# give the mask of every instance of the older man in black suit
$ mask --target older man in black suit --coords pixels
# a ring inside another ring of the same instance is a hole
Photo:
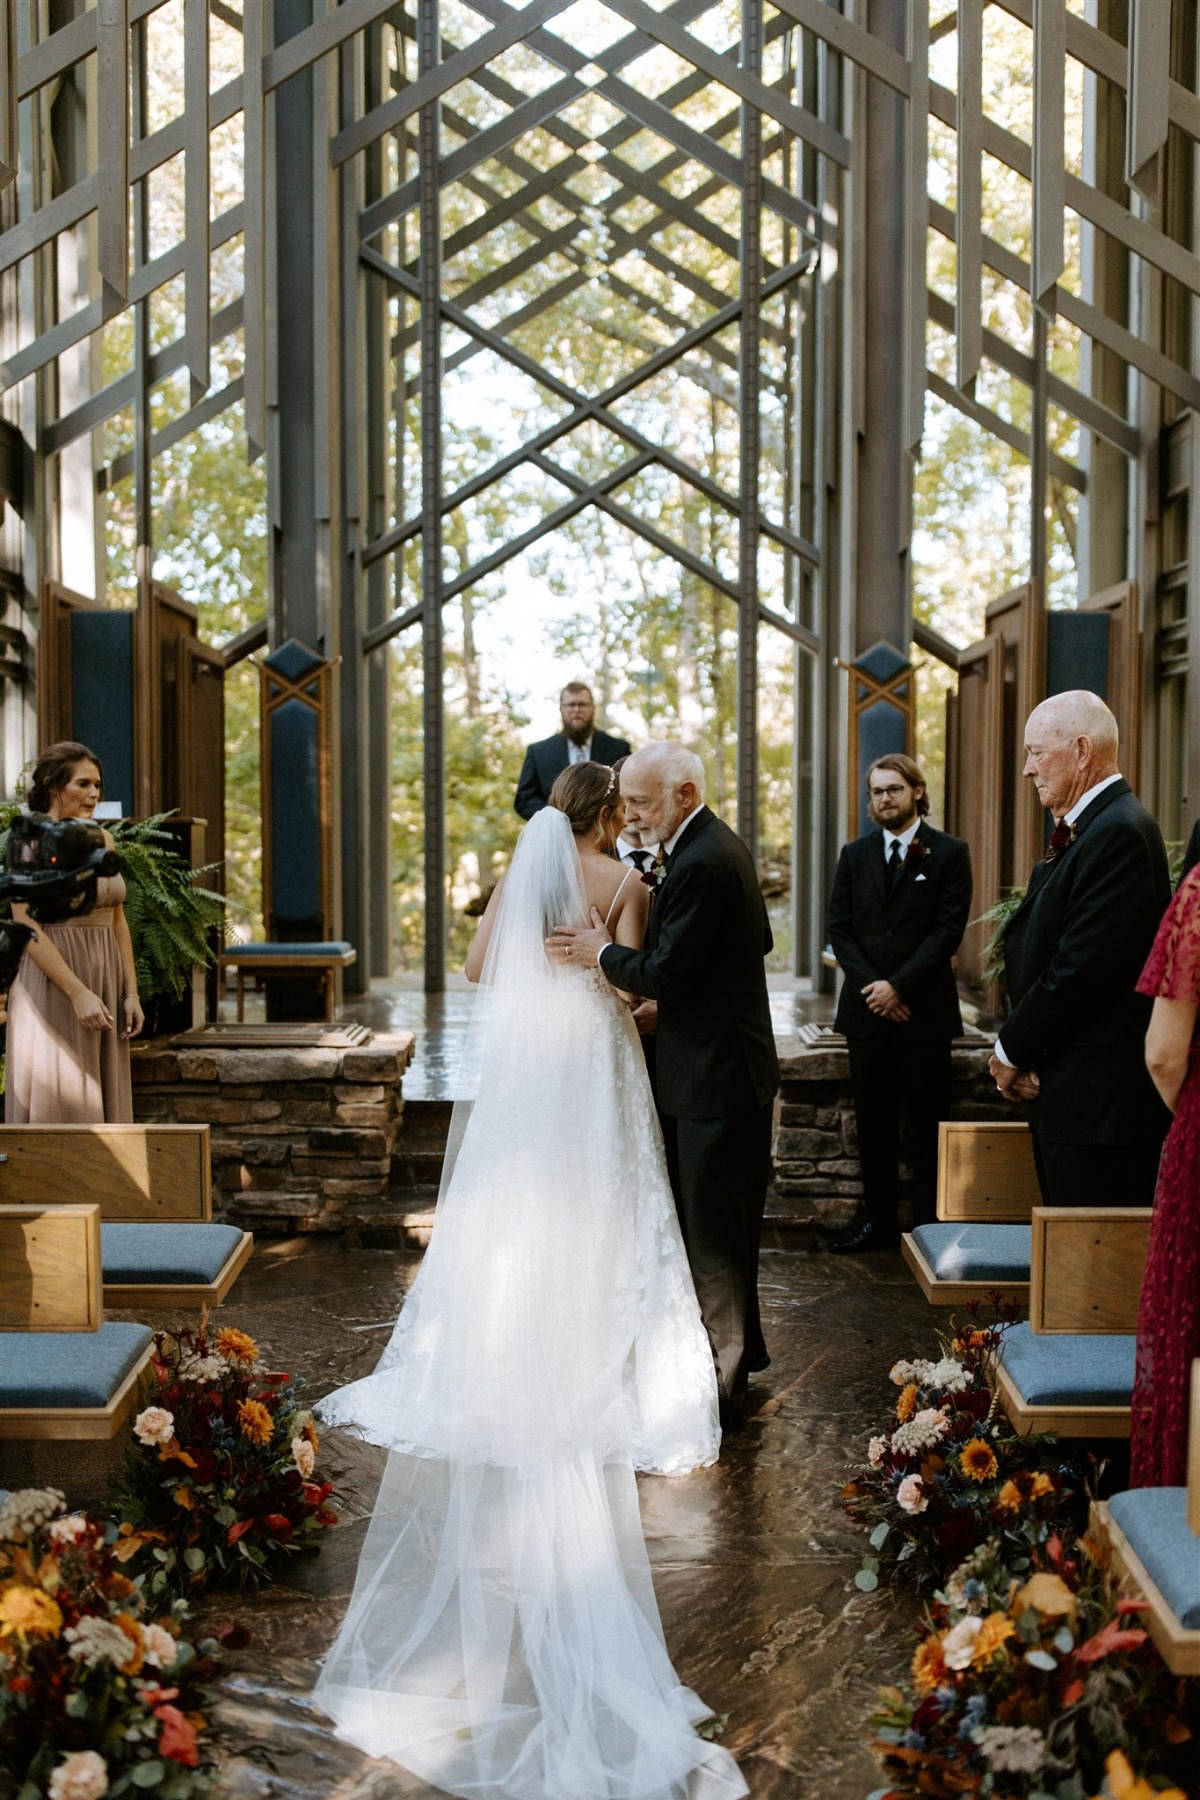
[[[1194,825],[1187,844],[1180,876],[1180,881],[1189,873],[1192,868],[1200,864],[1200,818]]]
[[[763,960],[773,943],[753,860],[743,841],[705,805],[702,760],[680,744],[664,742],[635,753],[621,771],[621,792],[630,824],[661,845],[644,949],[616,946],[593,912],[593,930],[558,929],[548,947],[553,957],[600,969],[616,988],[645,997],[635,1016],[656,1007],[657,1095],[668,1169],[701,1312],[714,1354],[723,1427],[734,1429],[743,1421],[747,1376],[769,1364],[760,1324],[757,1288],[759,1241],[770,1167],[771,1126],[778,1067]]]
[[[1044,858],[1033,870],[1023,902],[1009,924],[1004,939],[1006,979],[1011,1005],[990,1065],[1002,1094],[1032,1100],[1033,1142],[1040,1186],[1046,1204],[1059,1206],[1152,1205],[1161,1146],[1170,1118],[1145,1069],[1144,1047],[1152,1000],[1136,993],[1136,983],[1171,895],[1166,853],[1158,826],[1119,773],[1117,721],[1101,699],[1083,689],[1056,695],[1035,708],[1025,727],[1026,774],[1056,822]]]
[[[555,780],[569,766],[580,761],[594,761],[608,767],[630,754],[630,745],[623,739],[611,736],[596,728],[594,699],[590,689],[582,682],[571,682],[562,691],[560,698],[561,732],[528,746],[515,797],[515,809],[525,821],[545,807]]]
[[[869,814],[877,828],[842,848],[829,908],[830,941],[845,977],[835,1022],[848,1039],[864,1197],[862,1216],[848,1237],[829,1246],[837,1254],[891,1247],[898,1241],[900,1109],[906,1108],[912,1129],[917,1223],[933,1218],[939,1121],[948,1115],[952,1040],[962,1029],[953,960],[970,916],[972,877],[968,845],[929,826],[925,779],[918,765],[904,754],[880,757],[867,771]]]

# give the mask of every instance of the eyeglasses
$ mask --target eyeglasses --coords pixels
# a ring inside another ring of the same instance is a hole
[[[877,799],[885,796],[892,797],[900,796],[908,791],[907,784],[901,784],[882,787],[874,786],[869,789],[872,798]]]

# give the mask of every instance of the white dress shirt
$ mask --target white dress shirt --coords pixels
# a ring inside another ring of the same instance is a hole
[[[631,845],[623,836],[619,836],[615,846],[618,859],[627,866],[637,868],[638,864],[635,859],[635,855],[644,855],[646,859],[642,866],[643,870],[653,866],[659,851],[659,845],[655,843],[638,846]]]
[[[901,847],[901,861],[905,860],[910,846],[921,823],[920,814],[901,833],[894,833],[886,828],[883,829],[884,851],[885,860],[890,866],[892,843],[899,843]]]
[[[568,751],[569,767],[582,762],[589,762],[592,757],[593,733],[584,744],[579,744],[572,740],[568,740]]]
[[[1123,778],[1119,772],[1104,779],[1090,787],[1062,818],[1058,823],[1073,826],[1092,800],[1107,788]],[[994,1053],[998,1061],[1008,1068],[1016,1067],[1004,1050],[1001,1042],[998,1038],[994,1047]]]

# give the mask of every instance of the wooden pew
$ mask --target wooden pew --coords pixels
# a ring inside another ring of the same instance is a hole
[[[0,1330],[6,1335],[0,1349],[0,1439],[110,1439],[120,1429],[136,1402],[138,1377],[151,1352],[154,1337],[147,1326],[102,1321],[100,1209],[94,1204],[65,1203],[48,1206],[0,1206]]]
[[[1120,1573],[1122,1590],[1148,1602],[1141,1620],[1171,1672],[1184,1676],[1200,1676],[1200,1358],[1192,1364],[1190,1418],[1186,1488],[1133,1489],[1093,1505],[1093,1526],[1107,1538]]]
[[[182,1125],[25,1125],[0,1127],[0,1202],[44,1206],[85,1198],[99,1205],[103,1224],[104,1303],[109,1309],[218,1305],[227,1295],[252,1253],[253,1234],[213,1222],[208,1124]]]
[[[1149,1208],[1065,1209],[1035,1208],[1032,1215],[1030,1319],[1006,1332],[996,1370],[1000,1402],[1020,1433],[1052,1431],[1067,1437],[1123,1438],[1129,1435],[1138,1306],[1152,1214]]]
[[[943,1121],[939,1127],[937,1223],[918,1227],[902,1236],[901,1253],[929,1303],[938,1306],[961,1306],[999,1292],[1002,1299],[1024,1305],[1028,1300],[1029,1219],[1040,1199],[1029,1129],[1023,1122]]]

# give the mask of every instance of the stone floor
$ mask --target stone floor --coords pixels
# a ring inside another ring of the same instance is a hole
[[[859,1800],[878,1784],[875,1766],[860,1743],[875,1684],[896,1679],[911,1651],[915,1606],[904,1596],[862,1595],[852,1584],[864,1544],[839,1507],[835,1491],[845,1462],[874,1427],[893,1359],[929,1348],[934,1321],[896,1255],[834,1260],[800,1242],[777,1237],[764,1251],[761,1292],[774,1366],[752,1389],[755,1417],[726,1447],[718,1467],[683,1479],[642,1480],[643,1515],[669,1647],[680,1676],[728,1719],[723,1742],[737,1755],[757,1800]],[[207,1624],[242,1618],[253,1631],[253,1645],[233,1658],[214,1716],[227,1800],[383,1800],[432,1792],[390,1764],[373,1763],[334,1739],[305,1697],[346,1605],[384,1453],[332,1432],[323,1443],[322,1466],[338,1483],[341,1518],[320,1556],[285,1563],[275,1583],[253,1598],[219,1595],[204,1604]],[[416,1257],[347,1248],[343,1241],[307,1237],[263,1242],[220,1317],[253,1333],[273,1366],[304,1375],[313,1397],[372,1368],[417,1265]],[[98,1504],[119,1454],[114,1446],[4,1445],[0,1481],[9,1486],[50,1483],[64,1488],[72,1505]]]

